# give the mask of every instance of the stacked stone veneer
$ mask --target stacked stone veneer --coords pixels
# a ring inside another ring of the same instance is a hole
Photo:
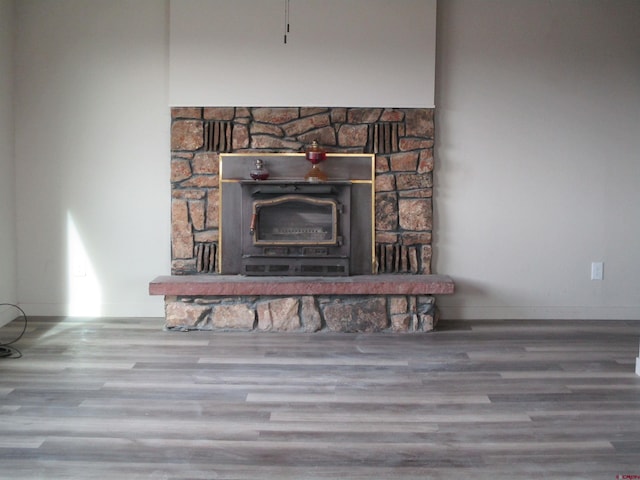
[[[270,153],[301,152],[315,139],[329,152],[375,153],[375,247],[379,273],[430,274],[432,253],[432,206],[434,126],[432,109],[351,108],[175,107],[171,109],[172,275],[214,274],[217,269],[217,247],[219,226],[219,153]],[[433,328],[435,307],[432,297],[370,295],[362,297],[316,296],[272,298],[240,297],[166,297],[167,325],[172,328],[291,330],[317,331],[325,328],[340,331],[376,331],[390,329],[397,331],[423,331]]]
[[[338,332],[378,332],[382,331],[405,332],[417,332],[432,331],[438,320],[433,296],[398,295],[326,296],[304,295],[300,296],[271,296],[203,297],[187,296],[165,297],[166,307],[166,328],[170,330],[227,330],[290,331],[313,332],[324,330]]]

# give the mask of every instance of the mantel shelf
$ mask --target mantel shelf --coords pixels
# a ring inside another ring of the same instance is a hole
[[[283,277],[261,276],[252,277],[237,275],[173,275],[156,277],[149,285],[150,295],[191,296],[261,295],[435,295],[454,294],[455,282],[447,275],[408,275],[360,275],[344,277]]]

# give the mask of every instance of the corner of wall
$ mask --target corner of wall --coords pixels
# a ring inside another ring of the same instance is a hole
[[[15,303],[17,298],[15,220],[15,164],[14,127],[14,88],[15,0],[0,0],[0,302],[8,302]]]

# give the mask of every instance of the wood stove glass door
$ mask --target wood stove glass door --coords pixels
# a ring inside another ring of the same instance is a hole
[[[318,198],[301,195],[285,195],[270,199],[256,200],[253,203],[252,228],[254,245],[335,245],[339,243],[338,228],[338,203],[335,199]]]

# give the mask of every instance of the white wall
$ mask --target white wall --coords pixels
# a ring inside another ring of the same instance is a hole
[[[436,97],[437,111],[436,232],[436,269],[457,279],[457,294],[439,301],[446,318],[640,318],[640,187],[640,2],[633,0],[573,1],[450,0],[439,3]],[[604,261],[604,281],[590,281],[591,261]]]
[[[639,197],[640,51],[640,2],[633,1],[446,0],[438,6],[438,60],[436,72],[437,138],[435,269],[456,278],[459,293],[439,299],[445,318],[513,317],[518,318],[640,318],[640,255],[635,247],[640,233]],[[147,296],[148,280],[169,271],[169,145],[167,1],[152,0],[23,0],[16,2],[18,34],[17,53],[16,166],[18,261],[18,297],[27,314],[98,313],[104,315],[162,315],[162,298]],[[605,261],[605,279],[599,283],[589,280],[590,262]],[[4,151],[0,156],[0,186],[10,186],[4,175],[12,167]],[[0,102],[7,102],[7,73],[0,73]],[[11,128],[5,113],[0,113],[0,136],[6,136]],[[363,103],[375,104],[379,92],[365,89]],[[0,219],[12,216],[11,209],[0,205]],[[6,37],[0,37],[0,53],[7,51]],[[68,229],[71,217],[79,234]],[[225,56],[211,59],[225,65]],[[10,258],[3,251],[0,262]],[[73,300],[87,298],[87,305]]]
[[[13,20],[14,0],[0,0],[0,303],[17,303],[16,282],[15,208],[14,168],[13,127],[13,66],[14,24]],[[13,318],[5,318],[9,313],[0,306],[0,326]]]
[[[434,107],[434,90],[436,0],[291,0],[289,11],[290,30],[285,45],[285,0],[180,0],[171,2],[170,69],[170,104],[177,106],[291,106]]]
[[[169,168],[168,49],[167,2],[158,0],[60,0],[52,1],[20,0],[17,4],[17,68],[16,152],[18,260],[18,288],[21,305],[29,315],[163,316],[162,298],[147,295],[148,282],[157,275],[169,273]]]

